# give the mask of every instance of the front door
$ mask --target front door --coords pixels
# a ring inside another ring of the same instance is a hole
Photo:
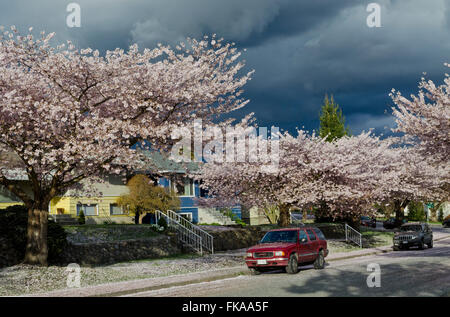
[[[312,257],[311,256],[312,251],[311,246],[311,244],[307,234],[304,229],[300,229],[299,232],[299,248],[298,252],[299,256],[299,262],[310,262]]]
[[[311,252],[311,256],[310,261],[314,261],[318,253],[318,243],[317,238],[315,235],[315,234],[312,229],[308,229],[306,230],[310,241],[309,243]]]

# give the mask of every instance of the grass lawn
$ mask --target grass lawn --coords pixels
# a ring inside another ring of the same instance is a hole
[[[131,263],[148,263],[153,262],[166,261],[177,260],[194,259],[201,258],[202,256],[198,254],[188,254],[184,253],[186,254],[178,254],[167,257],[164,257],[152,259],[142,259],[130,261],[120,262],[118,262],[124,264]]]
[[[384,246],[388,245],[392,245],[393,240],[394,232],[372,231],[365,229],[366,230],[362,230],[363,244],[365,243],[365,245],[363,246],[370,248]]]
[[[394,234],[393,232],[373,231],[369,229],[365,228],[361,228],[361,230],[363,241],[363,248],[372,248],[384,246],[388,246],[392,245],[392,241]],[[330,252],[336,253],[341,252],[348,252],[358,250],[360,250],[359,246],[353,243],[346,243],[345,241],[329,240],[328,245]]]

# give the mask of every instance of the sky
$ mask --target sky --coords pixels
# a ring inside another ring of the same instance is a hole
[[[173,45],[190,37],[197,38],[214,34],[236,44],[246,62],[246,70],[255,70],[252,80],[245,86],[245,97],[251,101],[232,116],[239,117],[254,111],[259,126],[276,126],[292,132],[298,127],[311,131],[319,128],[319,113],[325,94],[332,94],[342,109],[351,132],[355,134],[372,129],[378,134],[389,134],[395,123],[391,114],[392,103],[389,94],[394,87],[406,96],[417,92],[419,80],[423,76],[441,84],[447,68],[443,64],[450,61],[450,0],[264,0],[37,0],[0,0],[0,25],[7,27],[14,25],[24,33],[30,26],[36,31],[56,32],[55,43],[71,40],[80,48],[90,47],[104,52],[118,47],[125,48],[136,42],[142,48],[155,46],[160,43]],[[69,28],[66,23],[68,3],[79,3],[81,23],[80,27]],[[366,9],[370,2],[379,3],[381,27],[368,27],[366,20],[370,13]]]

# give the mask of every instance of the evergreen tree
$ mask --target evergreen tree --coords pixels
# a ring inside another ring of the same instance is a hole
[[[336,104],[332,94],[330,100],[326,94],[324,101],[324,104],[321,109],[320,116],[320,124],[319,133],[320,137],[325,139],[330,142],[336,139],[350,134],[348,127],[345,127],[345,118],[342,113],[342,111],[338,104]]]
[[[319,136],[329,142],[331,142],[346,135],[350,135],[348,127],[345,127],[345,119],[342,113],[342,111],[338,104],[335,103],[333,95],[332,94],[329,100],[327,93],[324,99],[324,104],[321,109],[320,116]],[[332,217],[330,217],[330,210],[325,202],[321,201],[316,211],[316,222],[330,222],[334,221]],[[358,228],[360,223],[360,219],[354,219],[351,217],[344,218],[335,220],[348,222],[353,228]]]

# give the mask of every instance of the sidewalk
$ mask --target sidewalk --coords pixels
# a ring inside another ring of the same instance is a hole
[[[248,274],[248,270],[246,265],[241,265],[228,268],[191,273],[176,275],[120,282],[116,282],[89,287],[58,290],[45,293],[27,296],[50,297],[85,297],[116,296],[166,288],[175,286],[179,286],[223,279],[237,276],[243,274]],[[378,254],[392,251],[392,246],[386,246],[382,247],[365,249],[347,252],[342,252],[331,254],[325,259],[328,261],[336,261],[358,257]],[[223,252],[215,254],[219,256],[231,255],[236,256],[245,256],[245,249],[228,252]],[[450,234],[440,233],[436,233],[433,241],[439,241],[445,239],[450,238]]]

